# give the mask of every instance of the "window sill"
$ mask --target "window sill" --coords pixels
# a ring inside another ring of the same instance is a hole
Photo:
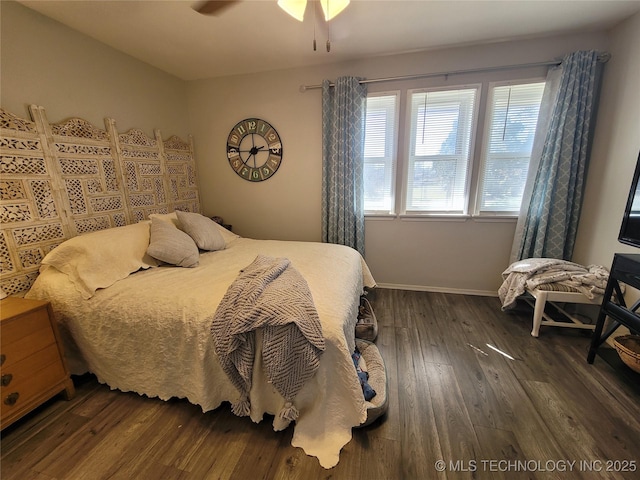
[[[498,223],[516,223],[518,219],[518,215],[480,215],[458,214],[422,214],[414,213],[406,214],[384,213],[365,213],[365,221],[391,221],[397,219],[404,221],[440,221],[463,222],[470,220],[475,222]]]
[[[400,219],[404,221],[447,221],[464,222],[471,218],[471,216],[466,214],[419,214],[412,213],[410,214],[405,214],[399,215]]]
[[[377,213],[371,212],[373,213],[365,213],[365,220],[393,220],[397,218],[397,214],[393,213]]]
[[[515,223],[518,219],[518,215],[473,215],[472,218],[474,221],[481,222],[506,223]]]

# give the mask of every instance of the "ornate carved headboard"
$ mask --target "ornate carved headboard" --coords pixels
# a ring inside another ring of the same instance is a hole
[[[159,130],[154,131],[155,138],[149,138],[142,130],[134,129],[118,134],[114,119],[105,118],[105,129],[101,129],[82,119],[74,118],[55,124],[48,124],[43,107],[33,105],[29,107],[32,120],[22,119],[0,108],[0,216],[1,224],[0,247],[0,286],[9,295],[19,294],[29,289],[37,276],[41,261],[48,252],[68,238],[88,232],[139,222],[153,213],[171,213],[174,209],[201,213],[192,140],[186,142],[174,136],[163,141]]]

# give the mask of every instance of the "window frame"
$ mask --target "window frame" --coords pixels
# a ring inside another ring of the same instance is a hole
[[[463,222],[471,219],[477,222],[513,222],[519,217],[520,211],[510,211],[498,214],[494,211],[480,211],[481,184],[484,166],[484,150],[487,146],[486,135],[490,134],[488,119],[490,105],[488,99],[491,87],[498,86],[546,82],[546,69],[540,68],[533,71],[525,68],[508,72],[504,71],[467,74],[461,75],[460,82],[452,82],[450,78],[419,80],[411,80],[407,86],[403,86],[404,81],[391,82],[390,88],[377,90],[373,88],[369,90],[368,97],[389,94],[394,94],[398,100],[396,104],[397,114],[396,124],[394,177],[390,186],[392,198],[391,211],[364,211],[365,217],[370,220],[392,220],[396,218],[408,221],[446,221]],[[406,210],[406,194],[408,179],[409,155],[411,128],[411,96],[409,92],[439,90],[454,90],[470,86],[479,87],[475,103],[475,118],[471,133],[471,144],[465,196],[465,213],[436,212]]]
[[[406,150],[403,160],[403,169],[401,183],[400,211],[402,216],[413,217],[423,217],[456,218],[469,215],[470,190],[472,181],[475,155],[475,147],[477,135],[479,112],[480,105],[482,101],[482,82],[474,82],[452,85],[411,88],[406,90],[406,125],[404,129],[404,146]],[[409,173],[411,166],[411,153],[413,142],[413,120],[412,101],[414,94],[441,91],[467,90],[472,89],[476,90],[471,120],[469,139],[469,150],[467,162],[467,171],[463,189],[463,207],[460,211],[444,210],[407,210],[407,199],[409,187]]]
[[[490,141],[491,132],[492,108],[495,88],[500,87],[542,83],[546,83],[546,78],[541,76],[532,77],[509,80],[499,80],[487,82],[487,100],[484,106],[484,110],[483,129],[479,155],[476,161],[478,168],[477,178],[475,182],[475,194],[473,200],[473,204],[471,210],[474,217],[487,218],[518,218],[522,205],[521,203],[519,210],[481,210],[482,198],[484,183],[484,175],[487,163],[487,157]],[[539,122],[536,120],[536,135]],[[529,157],[529,166],[530,168],[531,157]],[[544,92],[541,100],[544,98]]]
[[[393,113],[394,132],[391,139],[391,143],[388,147],[390,151],[390,187],[389,191],[390,199],[390,206],[389,210],[379,209],[369,210],[365,208],[364,213],[368,216],[391,216],[395,215],[397,205],[396,190],[396,186],[399,156],[398,152],[400,125],[399,121],[400,111],[400,105],[402,96],[400,90],[385,90],[387,91],[372,92],[367,95],[367,99],[375,97],[395,97],[394,114]],[[367,158],[363,154],[363,172],[367,162]],[[365,135],[366,133],[366,124],[365,126]],[[365,117],[367,113],[365,110]]]

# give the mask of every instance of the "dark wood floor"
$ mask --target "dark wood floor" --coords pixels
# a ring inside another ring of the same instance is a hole
[[[354,430],[353,439],[342,451],[339,465],[327,471],[313,458],[290,446],[292,431],[272,432],[270,418],[260,424],[232,415],[227,404],[208,414],[182,400],[166,402],[111,390],[90,377],[76,378],[77,396],[71,401],[54,399],[2,433],[1,475],[3,479],[223,479],[318,479],[545,478],[640,478],[640,377],[605,352],[592,366],[585,362],[589,340],[583,331],[543,327],[539,340],[529,336],[531,309],[523,307],[515,313],[503,313],[496,298],[379,289],[372,301],[380,324],[378,345],[388,367],[390,407],[386,416],[367,428]],[[491,349],[488,344],[508,354],[513,360]],[[444,462],[444,471],[438,473],[439,461]]]

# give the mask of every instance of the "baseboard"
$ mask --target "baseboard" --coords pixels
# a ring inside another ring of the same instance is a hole
[[[497,291],[474,290],[466,289],[458,289],[442,287],[397,284],[377,283],[377,288],[391,289],[429,292],[440,293],[462,294],[465,295],[486,296],[497,297]]]

